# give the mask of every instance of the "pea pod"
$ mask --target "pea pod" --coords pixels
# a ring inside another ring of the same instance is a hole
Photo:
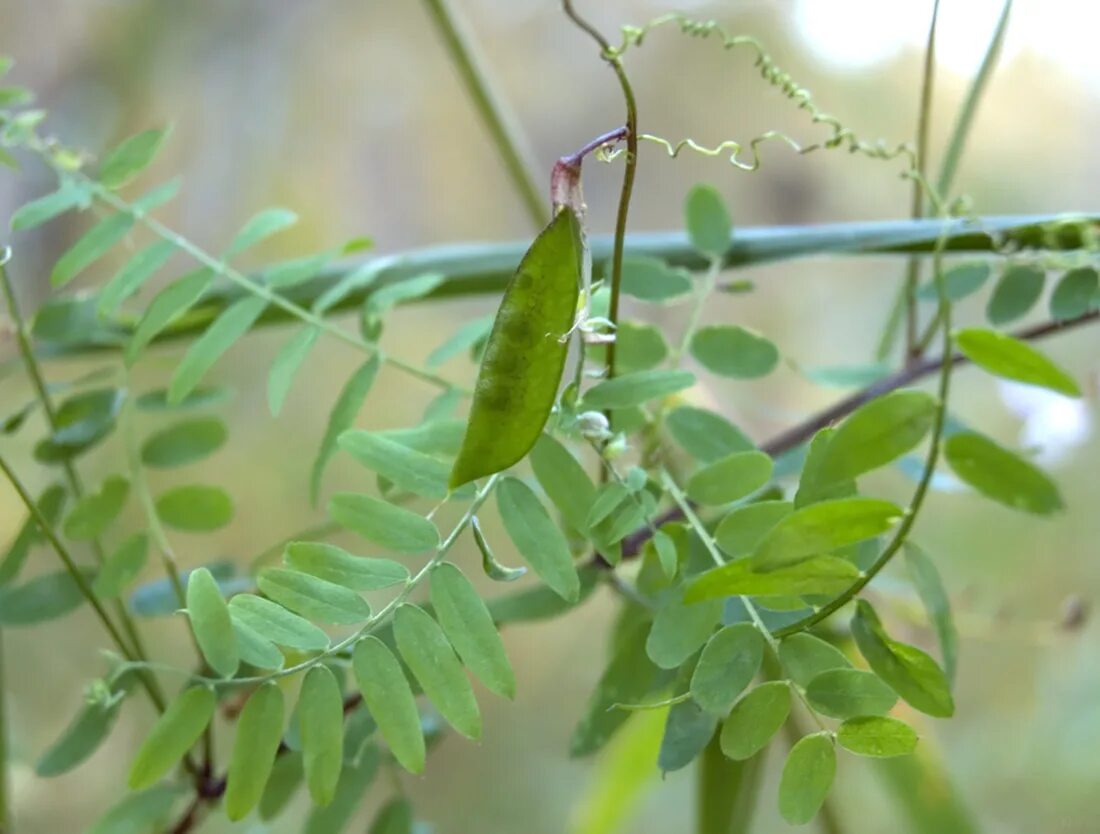
[[[574,324],[581,278],[583,242],[579,219],[571,208],[563,207],[529,247],[505,292],[482,358],[465,436],[448,483],[452,490],[477,478],[501,471],[521,460],[536,443],[553,407],[567,355],[568,340],[564,338]]]

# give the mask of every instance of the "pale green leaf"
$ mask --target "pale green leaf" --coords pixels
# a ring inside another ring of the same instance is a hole
[[[668,413],[666,420],[666,425],[673,438],[689,455],[702,462],[713,462],[734,453],[748,451],[754,448],[752,441],[738,428],[716,413],[695,407],[681,406]]]
[[[339,435],[338,445],[365,466],[404,490],[420,496],[438,499],[446,498],[450,467],[439,460],[377,433],[358,430],[351,430]]]
[[[200,417],[179,422],[159,431],[148,438],[141,446],[141,459],[146,466],[158,468],[169,468],[181,466],[199,461],[216,451],[224,444],[227,434],[225,424],[218,417]]]
[[[851,664],[843,652],[831,644],[812,634],[800,632],[783,639],[779,647],[778,657],[782,667],[791,680],[804,688],[820,674],[829,670],[851,668]]]
[[[311,542],[294,542],[287,545],[284,556],[286,564],[298,571],[315,576],[357,592],[378,590],[406,582],[409,578],[408,568],[392,560],[356,556],[331,544]]]
[[[1059,321],[1064,321],[1082,316],[1092,308],[1100,291],[1100,279],[1096,270],[1091,267],[1081,267],[1067,271],[1056,285],[1050,297],[1050,313],[1052,318]]]
[[[1029,312],[1041,296],[1045,282],[1045,271],[1039,267],[1023,265],[1009,265],[1005,269],[994,290],[988,303],[986,313],[988,320],[993,324],[999,326],[1015,321]]]
[[[243,819],[260,801],[272,770],[282,737],[284,717],[284,697],[280,688],[274,681],[262,685],[250,695],[241,712],[237,724],[237,731],[226,779],[225,805],[228,818],[233,821]]]
[[[986,437],[972,432],[961,432],[948,437],[944,444],[945,457],[955,474],[963,481],[985,496],[1011,508],[1039,515],[1049,515],[1063,509],[1064,504],[1056,484],[1038,467]]]
[[[229,601],[229,609],[232,619],[277,644],[306,651],[320,651],[329,647],[329,639],[325,632],[305,619],[266,599],[250,594],[238,594]]]
[[[320,334],[320,329],[314,325],[307,325],[299,329],[291,339],[287,341],[276,356],[269,371],[268,382],[268,403],[271,414],[276,417],[281,411],[295,376]]]
[[[804,825],[813,819],[824,802],[835,778],[836,755],[834,742],[829,733],[821,732],[803,737],[791,750],[784,765],[779,788],[779,810],[784,819],[793,825]]]
[[[739,696],[751,683],[762,663],[764,650],[764,640],[760,632],[753,624],[739,623],[724,627],[712,636],[703,649],[691,679],[690,690],[694,701],[702,708],[712,713],[721,714],[727,713]]]
[[[992,374],[1003,378],[1046,388],[1071,397],[1081,397],[1081,390],[1076,380],[1043,354],[1025,342],[992,330],[973,328],[955,332],[955,342],[960,351],[975,364]]]
[[[491,691],[510,699],[515,697],[515,678],[500,636],[484,603],[474,587],[458,568],[448,562],[443,562],[433,569],[430,580],[432,605],[440,626],[465,666]]]
[[[173,404],[182,401],[200,382],[217,361],[242,337],[250,330],[267,306],[267,300],[259,297],[245,297],[228,306],[188,349],[174,370],[168,388],[168,401]]]
[[[984,285],[991,275],[991,269],[988,263],[975,262],[958,265],[945,271],[943,275],[943,280],[946,298],[951,302],[957,302],[975,293]],[[926,301],[937,301],[939,296],[935,281],[928,281],[917,290],[917,297]]]
[[[171,241],[158,241],[135,253],[119,270],[104,287],[100,292],[97,307],[97,314],[102,317],[110,316],[117,312],[120,305],[134,294],[169,260],[177,249]]]
[[[416,513],[371,496],[349,493],[336,493],[329,502],[328,513],[340,525],[381,546],[402,553],[414,553],[433,549],[439,544],[439,533],[431,521]]]
[[[88,829],[87,834],[148,834],[151,830],[158,829],[166,823],[177,802],[186,792],[182,785],[166,784],[153,787],[141,792],[128,794],[123,800],[113,806]]]
[[[906,755],[915,750],[918,739],[916,732],[906,722],[890,717],[867,716],[850,718],[841,724],[837,731],[837,741],[844,748],[858,755],[880,758]]]
[[[90,202],[90,195],[86,187],[75,181],[65,180],[56,191],[24,204],[11,215],[10,230],[17,231],[31,229],[43,224],[75,208],[86,208]]]
[[[33,625],[62,617],[72,612],[87,600],[80,587],[69,570],[62,570],[37,576],[19,585],[8,584],[0,588],[0,626],[9,627]],[[93,571],[89,568],[79,568],[87,584],[92,582]]]
[[[581,464],[566,447],[550,435],[544,433],[531,451],[530,458],[533,471],[540,485],[567,523],[576,530],[582,532],[587,529],[587,517],[596,497],[596,488]]]
[[[413,773],[422,773],[425,763],[425,746],[415,699],[399,662],[386,645],[373,636],[368,636],[356,643],[352,658],[354,674],[365,703],[394,756],[405,769]]]
[[[228,494],[219,487],[200,485],[187,485],[173,488],[159,496],[156,501],[157,516],[167,525],[182,531],[193,532],[209,532],[225,526],[233,519],[233,503]]]
[[[196,640],[206,661],[215,672],[223,677],[232,677],[238,669],[240,660],[236,639],[230,619],[228,608],[222,593],[209,569],[200,567],[189,574],[186,596],[187,611]]]
[[[234,237],[223,254],[223,258],[227,260],[272,236],[292,226],[298,221],[298,216],[294,212],[287,209],[275,207],[262,210],[251,218]]]
[[[952,616],[950,602],[942,580],[932,560],[925,551],[911,541],[905,541],[904,552],[910,579],[920,598],[930,621],[937,635],[945,673],[949,683],[954,681],[956,668],[958,635]]]
[[[863,670],[847,668],[838,668],[824,671],[812,679],[806,687],[806,696],[811,706],[821,714],[841,719],[864,715],[882,715],[888,713],[898,699],[894,691],[874,674]]]
[[[858,568],[848,560],[833,556],[815,556],[775,568],[759,568],[755,559],[739,559],[699,574],[689,585],[684,599],[690,603],[738,595],[745,596],[778,597],[800,596],[806,594],[837,594],[845,591],[861,576]]]
[[[115,521],[121,512],[129,495],[130,487],[129,482],[125,477],[114,475],[105,479],[98,490],[87,494],[77,500],[65,519],[63,529],[65,536],[73,540],[84,541],[96,539]]]
[[[147,345],[166,328],[183,315],[200,300],[212,283],[213,275],[211,270],[203,268],[194,271],[173,282],[162,290],[151,300],[125,349],[124,356],[127,364],[133,364]]]
[[[708,505],[726,504],[745,497],[762,488],[770,481],[773,467],[772,458],[758,450],[734,453],[707,465],[693,473],[686,486],[687,495],[697,503]]]
[[[403,604],[395,612],[393,630],[399,652],[427,696],[443,717],[461,734],[473,740],[481,735],[481,718],[472,688],[452,647],[439,625],[421,609],[409,604]]]
[[[662,398],[692,386],[695,381],[694,375],[687,371],[677,370],[654,369],[626,374],[599,383],[586,391],[583,397],[583,407],[587,409],[620,409],[643,405],[650,400]]]
[[[310,486],[311,502],[316,505],[319,495],[323,472],[336,449],[337,440],[342,433],[351,427],[376,377],[381,363],[379,355],[375,353],[372,357],[360,366],[347,382],[332,409],[321,445],[311,471]]]
[[[670,267],[662,261],[654,258],[642,256],[628,256],[623,259],[622,272],[622,292],[635,298],[646,301],[660,302],[683,296],[691,291],[691,279],[686,271]]]
[[[306,783],[313,802],[319,806],[328,805],[335,796],[343,764],[344,717],[342,693],[333,673],[325,665],[316,665],[309,670],[302,684],[297,707],[298,724]]]
[[[885,532],[901,520],[904,511],[894,504],[882,500],[862,497],[855,497],[821,502],[797,510],[779,521],[764,538],[753,557],[756,568],[762,570],[772,570],[875,537]]]
[[[659,668],[672,669],[681,666],[704,645],[718,624],[721,616],[722,604],[718,599],[697,604],[687,603],[680,594],[668,600],[656,613],[646,644],[647,654]]]
[[[693,246],[702,254],[713,259],[721,259],[731,246],[732,224],[728,211],[720,194],[714,187],[707,185],[695,185],[688,194],[684,205],[685,223],[689,238]]]
[[[793,505],[790,501],[771,500],[753,503],[734,509],[722,519],[715,531],[715,543],[728,555],[735,558],[750,554],[756,549],[767,534],[783,519],[793,512]]]
[[[562,598],[574,602],[579,598],[580,582],[568,545],[561,531],[551,518],[533,491],[518,479],[508,477],[501,480],[496,489],[497,505],[506,531],[519,553],[541,579]]]
[[[127,138],[106,155],[99,169],[99,181],[108,188],[117,189],[128,183],[151,163],[169,133],[169,129],[149,129]]]
[[[314,622],[341,625],[352,625],[360,623],[370,616],[370,607],[358,594],[342,586],[306,573],[279,568],[268,568],[260,573],[257,579],[258,588],[265,596]]]
[[[704,749],[714,734],[718,719],[693,701],[689,700],[672,705],[669,710],[657,760],[657,766],[662,773],[672,772],[688,766]]]
[[[740,761],[750,758],[765,747],[786,721],[790,711],[791,694],[789,685],[783,681],[769,681],[754,688],[741,698],[734,706],[723,724],[719,740],[722,751],[729,758]]]
[[[128,782],[130,789],[138,790],[151,786],[176,765],[198,740],[213,718],[217,700],[213,690],[203,686],[196,686],[186,690],[167,706],[166,710],[158,719],[140,747],[130,767]]]
[[[780,356],[777,346],[757,332],[735,325],[715,325],[701,328],[693,335],[690,345],[691,354],[709,371],[725,377],[741,379],[753,379],[765,376],[772,372],[778,364]]]

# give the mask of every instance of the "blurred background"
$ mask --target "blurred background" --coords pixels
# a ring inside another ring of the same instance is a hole
[[[252,266],[370,235],[382,253],[457,241],[518,239],[533,232],[421,3],[270,0],[0,0],[0,52],[16,59],[11,81],[35,89],[53,133],[96,154],[143,127],[174,123],[172,140],[146,181],[183,174],[184,193],[159,214],[192,240],[215,251],[263,206],[284,205],[300,213],[301,223],[252,254]],[[1100,591],[1096,418],[1097,332],[1084,329],[1047,341],[1044,348],[1086,383],[1082,403],[1010,389],[967,369],[958,374],[956,414],[1009,444],[1041,448],[1070,508],[1052,519],[1033,519],[960,491],[936,491],[917,530],[951,590],[962,638],[956,718],[938,723],[916,716],[925,756],[940,763],[972,822],[949,829],[994,832],[1096,832],[1095,790],[1100,781],[1100,664],[1094,623],[1070,631],[1058,625],[1070,594],[1090,605]],[[426,776],[405,780],[419,812],[441,834],[552,834],[574,830],[601,762],[568,758],[568,737],[602,668],[614,600],[603,592],[564,620],[510,629],[504,636],[520,682],[514,704],[483,697],[486,733],[478,745],[449,736],[432,756]],[[1100,162],[1094,146],[1100,125],[1100,7],[1075,0],[1017,0],[1003,59],[979,114],[956,186],[984,214],[1096,210]],[[639,24],[670,9],[722,20],[733,32],[754,35],[817,99],[867,140],[909,141],[914,134],[922,52],[931,6],[926,0],[717,1],[577,0],[577,6],[613,40],[622,23]],[[777,341],[790,363],[763,381],[736,384],[703,375],[698,398],[725,412],[760,442],[842,395],[808,383],[792,366],[868,363],[904,267],[897,259],[863,258],[795,261],[743,272],[759,289],[708,304],[708,320],[746,323]],[[266,369],[288,330],[253,335],[211,375],[236,391],[222,409],[232,440],[199,474],[233,492],[238,506],[233,524],[215,537],[174,536],[185,567],[224,557],[246,561],[280,538],[319,520],[305,501],[308,470],[333,400],[359,359],[346,345],[322,340],[277,421],[265,409]],[[87,612],[45,626],[5,633],[7,691],[14,746],[17,831],[21,834],[79,831],[119,797],[128,760],[152,719],[144,702],[130,702],[108,744],[80,769],[50,782],[33,776],[33,762],[75,712],[85,683],[102,673],[100,633]],[[643,146],[630,226],[636,231],[680,228],[683,196],[696,181],[711,181],[725,196],[739,227],[906,217],[911,196],[901,166],[835,152],[797,156],[775,143],[765,147],[763,169],[748,175],[719,160],[684,157],[672,162],[655,146]],[[617,84],[589,41],[567,23],[554,0],[456,0],[545,180],[553,160],[623,121]],[[780,127],[807,142],[827,136],[759,79],[749,54],[686,38],[668,27],[627,56],[645,132],[712,143]],[[1001,10],[997,0],[943,0],[933,130],[932,170]],[[855,834],[905,830],[895,799],[900,771],[843,757],[834,795],[841,829]],[[383,340],[395,354],[419,362],[463,321],[493,311],[494,297],[405,307],[390,319]],[[13,272],[25,310],[46,300],[51,259],[79,234],[86,221],[70,218],[17,238]],[[688,830],[693,792],[691,769],[653,780],[624,831],[649,834]],[[375,429],[415,423],[434,391],[386,370],[357,423]],[[611,231],[622,165],[587,165],[585,187],[592,230]],[[22,175],[0,175],[0,218],[53,186],[49,172],[31,163]],[[210,817],[200,831],[297,832],[308,807],[300,795],[291,814],[271,828]],[[774,749],[755,830],[788,831],[774,810],[780,748]],[[164,618],[147,626],[159,659],[187,649],[182,623]],[[164,349],[140,364],[136,376],[144,389],[162,382],[179,353]],[[13,493],[0,488],[0,542],[15,534],[23,514]],[[50,478],[29,456],[31,433],[10,455],[36,491]],[[88,483],[117,470],[119,450],[111,444],[83,463]],[[684,309],[635,305],[627,313],[679,330]],[[30,390],[18,374],[0,377],[0,402],[6,412]],[[327,488],[362,486],[362,471],[337,459]],[[889,472],[867,486],[903,501],[912,485]],[[388,788],[380,779],[350,830],[362,832]],[[932,645],[918,619],[891,619],[900,638]],[[50,378],[70,379],[98,366],[89,361],[51,364]],[[942,781],[911,784],[917,803],[949,790]],[[960,305],[961,320],[980,322],[985,295]],[[445,367],[455,379],[471,380],[474,366],[461,357]],[[111,275],[109,259],[80,279],[90,288]],[[881,583],[881,599],[903,588],[901,569]],[[196,475],[155,474],[158,489]],[[472,567],[477,554],[467,542],[454,559]],[[39,553],[29,571],[53,570],[49,554]],[[15,355],[10,339],[0,343],[0,361]],[[516,559],[491,523],[505,561]]]

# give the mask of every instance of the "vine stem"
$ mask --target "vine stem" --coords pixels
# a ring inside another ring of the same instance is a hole
[[[532,172],[533,168],[529,161],[531,155],[520,131],[502,99],[495,93],[489,78],[481,67],[473,38],[449,0],[425,0],[425,5],[443,40],[448,53],[503,161],[505,169],[521,199],[529,219],[536,229],[545,226],[550,220],[544,196]]]
[[[601,47],[601,56],[612,68],[620,85],[626,110],[625,128],[626,158],[614,233],[608,318],[614,327],[618,325],[625,239],[630,203],[636,174],[638,151],[638,124],[637,107],[634,92],[619,55],[615,53],[607,39],[591,24],[579,15],[574,8],[572,0],[562,0],[563,11],[571,21],[594,40]],[[616,369],[616,341],[607,344],[606,358],[608,379],[614,378]]]
[[[57,415],[42,372],[27,334],[26,321],[22,314],[7,267],[11,257],[11,248],[5,248],[0,253],[0,286],[15,329],[16,341],[21,359],[51,432],[57,432]],[[130,641],[131,648],[138,657],[146,657],[146,651],[135,623],[122,602],[117,602],[114,607],[122,627]],[[62,468],[73,497],[79,500],[84,494],[83,485],[72,461],[67,459],[62,462]],[[105,560],[104,550],[98,536],[91,541],[91,549],[94,557],[101,566]]]

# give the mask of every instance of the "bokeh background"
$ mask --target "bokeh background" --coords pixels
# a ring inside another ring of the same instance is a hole
[[[0,0],[0,51],[17,59],[12,81],[35,89],[54,133],[95,153],[148,125],[175,124],[171,142],[154,168],[158,176],[184,175],[185,191],[160,214],[197,243],[216,250],[259,208],[280,204],[298,211],[302,222],[252,255],[253,263],[311,252],[365,233],[383,253],[455,241],[520,239],[533,233],[420,3],[338,0]],[[957,490],[933,493],[917,533],[946,576],[963,637],[955,719],[919,722],[925,754],[940,764],[971,819],[957,831],[1094,833],[1096,788],[1100,781],[1100,670],[1096,626],[1059,627],[1066,598],[1075,594],[1088,606],[1100,592],[1096,483],[1100,446],[1094,436],[1098,334],[1085,330],[1051,339],[1045,347],[1086,384],[1083,403],[1022,394],[969,370],[958,374],[956,413],[1007,443],[1041,447],[1070,508],[1053,519],[1033,520]],[[505,638],[521,684],[514,704],[483,697],[486,733],[479,745],[446,738],[422,778],[405,778],[420,815],[442,834],[555,834],[573,830],[599,774],[600,760],[569,760],[567,738],[601,669],[614,600],[602,592],[566,619],[508,630]],[[1100,116],[1100,10],[1078,0],[1018,0],[1003,60],[981,109],[957,185],[983,214],[1096,210]],[[921,56],[930,8],[927,0],[817,0],[713,3],[577,0],[581,9],[608,34],[672,9],[721,20],[737,33],[755,34],[820,103],[868,139],[909,140],[914,134]],[[345,345],[322,341],[277,421],[265,411],[266,369],[287,331],[250,336],[212,375],[236,390],[223,408],[233,439],[201,475],[230,489],[238,502],[234,523],[217,537],[174,537],[185,567],[226,556],[245,562],[273,542],[318,520],[305,499],[308,470],[332,401],[358,359]],[[100,635],[90,615],[80,613],[43,627],[6,633],[5,681],[14,746],[15,815],[19,834],[80,831],[120,796],[125,768],[152,717],[139,698],[128,705],[110,741],[84,767],[52,782],[35,778],[30,766],[76,709],[84,684],[102,672]],[[462,0],[458,3],[542,173],[561,155],[622,121],[617,85],[589,42],[565,21],[555,0]],[[666,159],[658,148],[643,145],[631,229],[679,228],[683,195],[699,180],[718,186],[740,226],[905,217],[910,193],[899,166],[834,152],[797,157],[778,144],[766,147],[762,170],[748,175],[717,159]],[[708,304],[708,320],[746,323],[775,339],[793,366],[868,362],[903,269],[900,260],[810,259],[746,271],[759,290]],[[670,27],[628,56],[645,131],[712,142],[779,127],[808,142],[826,136],[758,78],[749,55],[682,37]],[[841,395],[811,384],[788,365],[762,382],[732,383],[705,377],[697,396],[728,413],[755,438],[763,440]],[[997,0],[944,0],[933,130],[933,168],[1000,9]],[[907,830],[896,800],[897,774],[844,757],[834,794],[841,829],[855,834]],[[464,320],[492,311],[495,298],[408,306],[390,319],[383,339],[395,353],[418,362]],[[25,308],[46,300],[51,261],[86,221],[71,218],[18,238],[14,273]],[[652,779],[623,832],[683,832],[691,827],[692,772]],[[363,427],[396,427],[417,420],[433,391],[386,370],[357,421]],[[611,230],[621,166],[588,165],[586,192],[594,231]],[[52,186],[48,172],[31,164],[23,174],[0,176],[0,218]],[[269,828],[252,821],[231,828],[215,814],[200,831],[296,832],[307,809],[301,795],[286,819]],[[183,623],[168,618],[148,625],[159,659],[187,649]],[[773,808],[779,752],[774,751],[755,830],[786,831]],[[167,349],[142,362],[136,377],[147,388],[164,378],[179,354]],[[0,488],[0,542],[14,534],[23,515],[12,492]],[[35,489],[50,477],[29,459],[29,442],[3,442]],[[903,637],[928,645],[931,637],[904,602],[891,624]],[[88,482],[117,470],[119,449],[108,445],[83,465]],[[0,411],[23,400],[29,390],[18,374],[0,377]],[[633,307],[629,312],[679,330],[683,309]],[[329,488],[362,485],[363,473],[339,459],[328,476]],[[888,473],[869,486],[902,501],[911,485]],[[350,830],[363,831],[389,786],[374,789]],[[95,361],[51,364],[50,376],[67,380],[96,367]],[[880,598],[906,594],[900,570],[881,583]],[[923,782],[908,789],[918,805],[945,785]],[[468,381],[474,366],[459,358],[445,372]],[[110,276],[110,261],[81,279],[90,287]],[[970,300],[959,317],[979,321],[983,302]],[[49,553],[39,553],[29,570],[52,570]],[[477,553],[464,544],[455,559],[472,567]],[[14,356],[10,336],[0,343],[0,361]],[[155,476],[162,487],[191,475]]]

